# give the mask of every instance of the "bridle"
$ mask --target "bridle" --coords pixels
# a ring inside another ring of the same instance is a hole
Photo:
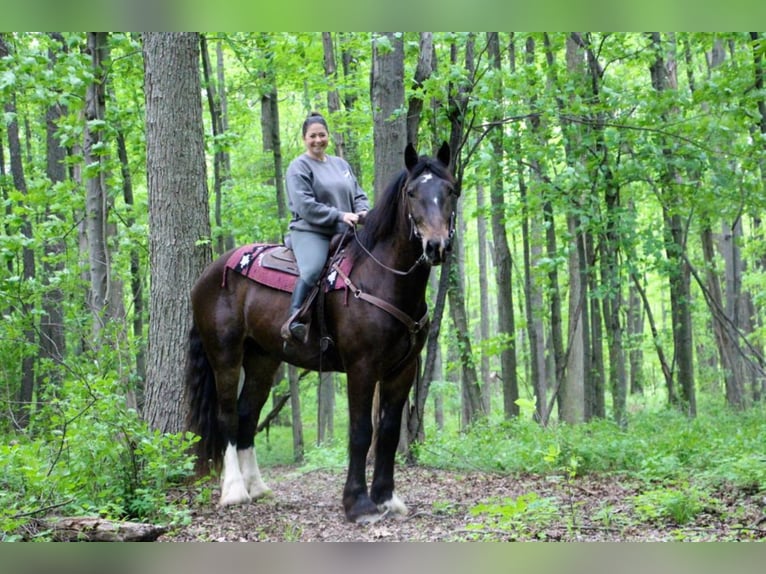
[[[390,272],[400,276],[405,276],[411,274],[415,269],[426,261],[426,256],[425,251],[422,251],[420,256],[408,270],[404,271],[393,268],[385,264],[375,257],[363,244],[358,236],[356,224],[353,229],[355,239],[362,251],[376,263],[380,267]],[[407,202],[408,211],[407,217],[411,225],[410,234],[410,238],[422,239],[422,236],[415,223],[409,208],[409,202]],[[450,216],[449,239],[451,241],[455,232],[456,213],[453,208]],[[405,195],[405,191],[411,180],[408,178],[402,187],[400,194]]]
[[[379,266],[387,270],[388,271],[400,276],[406,276],[410,274],[420,265],[426,261],[426,257],[425,252],[422,252],[420,256],[408,270],[404,271],[393,268],[385,264],[375,257],[363,244],[359,239],[356,226],[353,227],[354,237],[362,251],[368,256]]]

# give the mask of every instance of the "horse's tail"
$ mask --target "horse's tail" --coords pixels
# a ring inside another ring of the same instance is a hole
[[[187,422],[187,429],[200,436],[200,440],[196,443],[196,452],[197,456],[196,471],[199,476],[204,476],[212,470],[220,470],[222,463],[223,439],[218,427],[217,416],[217,398],[214,373],[202,344],[202,340],[197,327],[193,324],[189,333],[185,378],[186,382],[186,393],[189,406]]]

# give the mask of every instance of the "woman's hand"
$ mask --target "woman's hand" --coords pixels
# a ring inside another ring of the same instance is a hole
[[[352,227],[358,223],[360,219],[360,214],[353,213],[349,212],[343,212],[341,217],[343,222],[347,224]]]

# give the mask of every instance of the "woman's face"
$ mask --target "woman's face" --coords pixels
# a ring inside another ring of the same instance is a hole
[[[304,139],[304,143],[307,151],[311,156],[317,159],[323,159],[329,140],[329,135],[326,128],[320,123],[314,123],[308,126]]]

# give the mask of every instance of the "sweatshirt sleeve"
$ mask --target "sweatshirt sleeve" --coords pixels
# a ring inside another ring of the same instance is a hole
[[[353,207],[354,205],[353,211],[356,213],[369,210],[369,201],[364,191],[359,184],[357,179],[350,165],[346,162],[350,174],[352,174],[354,188]]]

